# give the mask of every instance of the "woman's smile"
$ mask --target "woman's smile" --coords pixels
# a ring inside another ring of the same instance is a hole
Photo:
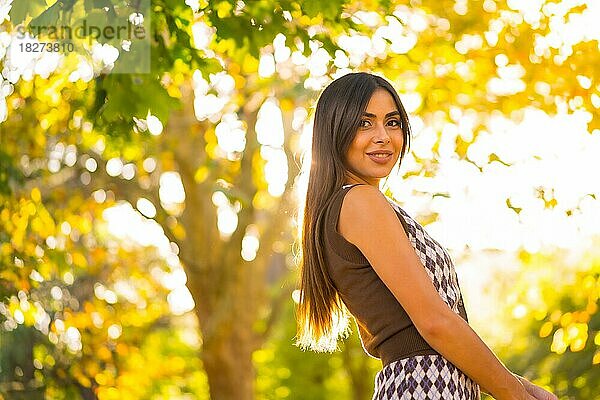
[[[376,163],[381,164],[386,164],[392,160],[393,158],[393,153],[389,152],[374,152],[372,153],[367,153],[367,155],[370,159]]]

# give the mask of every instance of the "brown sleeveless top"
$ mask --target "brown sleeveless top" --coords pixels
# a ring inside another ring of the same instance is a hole
[[[324,240],[325,257],[330,276],[342,300],[355,319],[364,349],[370,355],[381,360],[384,365],[403,358],[419,355],[438,354],[423,338],[419,333],[402,306],[379,277],[360,250],[341,235],[337,228],[341,206],[345,195],[354,185],[345,185],[334,194],[325,213]],[[425,232],[422,226],[410,217],[399,205],[388,199],[395,211],[409,239],[439,294],[452,310],[468,321],[460,289],[452,261],[446,250]],[[399,272],[403,266],[398,266]]]

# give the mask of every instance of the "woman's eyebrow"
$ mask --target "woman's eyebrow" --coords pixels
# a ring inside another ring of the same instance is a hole
[[[386,114],[385,117],[386,118],[392,117],[390,116],[400,115],[399,111],[396,110]],[[370,118],[375,118],[376,116],[376,115],[371,113],[365,112],[364,111],[363,115]]]

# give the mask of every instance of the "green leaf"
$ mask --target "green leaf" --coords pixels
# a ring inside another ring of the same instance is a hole
[[[94,6],[94,0],[84,0],[84,8],[86,12],[90,12]]]
[[[302,5],[303,11],[311,18],[316,16],[320,14],[326,19],[333,20],[341,13],[342,8],[343,0],[330,0],[326,1],[320,0],[306,0]]]
[[[17,25],[24,21],[28,16],[36,16],[46,8],[46,4],[45,0],[20,0],[13,2],[11,10],[9,13],[13,25]]]
[[[15,185],[20,187],[24,182],[24,176],[21,171],[21,170],[15,167],[14,161],[9,154],[0,149],[0,195],[7,195],[7,196],[12,194],[12,190],[11,186]]]
[[[133,90],[138,92],[139,94],[144,100],[140,106],[147,110],[150,109],[152,113],[164,122],[167,120],[172,110],[179,108],[181,104],[178,99],[172,98],[158,80],[154,79],[150,75],[145,75],[143,81],[133,87]]]
[[[168,93],[152,75],[108,75],[103,82],[103,87],[106,91],[106,102],[100,111],[102,115],[102,119],[107,122],[119,120],[123,120],[130,121],[132,116],[144,118],[149,110],[162,121],[166,121],[171,111],[181,106],[177,99],[170,97]]]
[[[77,27],[83,27],[85,23],[86,30],[80,29],[84,36],[88,36],[92,33],[89,27],[96,27],[102,30],[104,28],[107,26],[107,13],[103,10],[94,9],[86,15],[76,20],[73,25]]]
[[[62,3],[57,2],[31,21],[29,25],[31,27],[51,27],[56,26],[56,22],[58,21],[59,15],[61,11],[60,4]]]

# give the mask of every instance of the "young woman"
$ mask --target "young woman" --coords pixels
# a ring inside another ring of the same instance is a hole
[[[447,251],[401,208],[379,191],[379,180],[387,177],[408,149],[410,130],[407,115],[397,93],[384,78],[365,73],[352,73],[335,80],[322,92],[316,107],[312,143],[312,157],[302,224],[300,296],[298,311],[298,345],[318,351],[335,350],[338,337],[345,335],[349,313],[355,318],[365,352],[382,360],[383,368],[376,376],[374,400],[393,399],[480,399],[480,388],[499,400],[557,399],[554,395],[510,372],[469,326],[453,263]]]

